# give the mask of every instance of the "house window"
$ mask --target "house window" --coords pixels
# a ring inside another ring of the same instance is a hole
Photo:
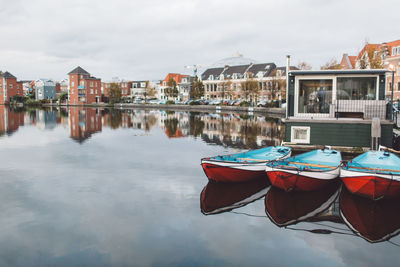
[[[296,143],[309,144],[310,142],[310,127],[298,126],[292,126],[291,129],[291,141],[292,143]]]
[[[9,84],[9,88],[12,89],[13,87],[13,85],[11,84]]]
[[[93,89],[90,89],[90,93],[93,94]]]
[[[330,105],[332,102],[332,85],[333,81],[330,79],[325,80],[300,80],[299,83],[298,109],[298,113],[329,113]]]
[[[90,86],[93,87],[94,83],[93,85],[93,82],[90,82]]]
[[[377,77],[358,77],[356,78],[337,78],[337,99],[342,100],[346,99],[349,100],[376,100],[376,91]]]
[[[141,88],[145,88],[146,87],[146,83],[144,82],[141,83]]]

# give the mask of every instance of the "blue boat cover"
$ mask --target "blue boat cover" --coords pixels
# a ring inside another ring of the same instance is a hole
[[[330,149],[318,149],[295,156],[293,156],[284,160],[280,160],[266,164],[273,168],[285,167],[290,168],[294,168],[300,170],[304,170],[325,171],[330,170],[334,167],[338,167],[342,160],[341,153],[338,151]]]
[[[272,146],[240,153],[220,156],[212,157],[208,159],[212,160],[228,162],[250,162],[254,163],[262,161],[269,161],[278,159],[285,156],[291,152],[291,148],[283,146],[277,146],[275,147]]]
[[[358,156],[352,160],[348,162],[347,166],[343,167],[344,169],[354,171],[376,173],[382,173],[389,174],[394,173],[392,174],[400,175],[400,158],[394,154],[386,151],[369,151]],[[356,168],[360,166],[360,169]]]

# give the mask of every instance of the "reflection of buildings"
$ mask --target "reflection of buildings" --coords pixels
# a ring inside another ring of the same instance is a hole
[[[55,110],[36,110],[36,125],[39,129],[44,130],[51,130],[55,128],[57,124],[57,111]]]
[[[273,120],[267,120],[263,117],[257,117],[251,118],[246,115],[241,116],[232,114],[225,114],[223,115],[215,114],[203,116],[204,128],[202,139],[207,142],[226,146],[237,147],[247,147],[254,148],[263,146],[278,145],[280,144],[284,136],[284,126]]]
[[[73,107],[69,109],[69,117],[71,138],[81,143],[85,141],[86,139],[90,138],[92,134],[97,132],[101,132],[102,128],[102,124],[101,115],[98,109],[87,108],[79,107]]]
[[[23,126],[24,124],[24,113],[22,112],[16,112],[10,111],[10,108],[6,106],[1,105],[0,108],[0,135],[6,134],[11,134],[16,131],[18,130],[19,126]]]

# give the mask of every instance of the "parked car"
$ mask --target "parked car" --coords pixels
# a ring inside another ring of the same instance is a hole
[[[266,105],[267,103],[267,101],[263,100],[262,100],[258,102],[257,105],[258,107],[262,107]]]
[[[150,102],[148,103],[153,104],[160,104],[160,100],[156,99],[152,99],[148,101]]]
[[[134,103],[137,104],[141,104],[145,103],[145,100],[140,98],[138,98],[134,100]]]

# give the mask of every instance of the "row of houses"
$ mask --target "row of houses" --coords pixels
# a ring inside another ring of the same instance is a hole
[[[0,74],[0,104],[10,103],[11,102],[18,97],[35,95],[35,100],[52,99],[56,99],[58,95],[62,92],[62,84],[64,87],[63,91],[64,89],[66,92],[65,83],[61,83],[48,79],[40,79],[32,81],[25,81],[27,80],[17,81],[16,77],[12,74],[7,71]]]

